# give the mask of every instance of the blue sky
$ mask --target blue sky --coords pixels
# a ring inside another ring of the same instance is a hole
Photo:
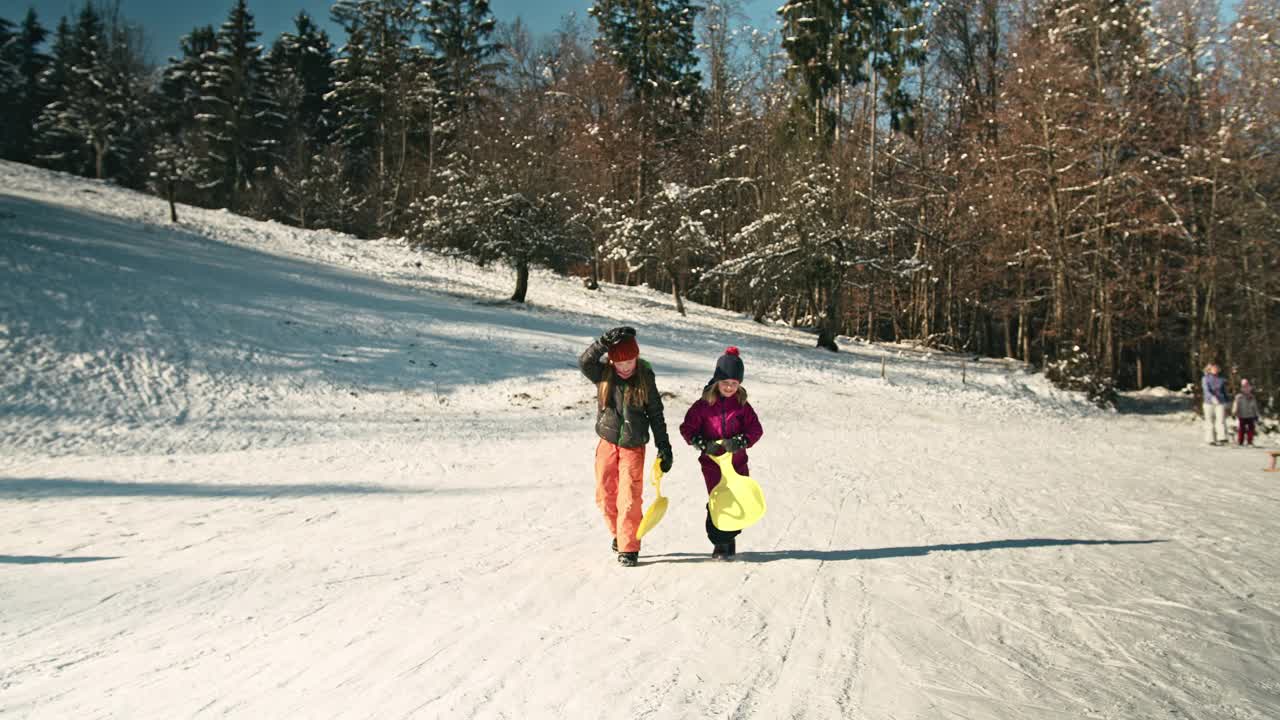
[[[148,55],[153,61],[160,62],[177,53],[178,39],[196,26],[210,24],[216,27],[225,19],[232,2],[188,2],[184,0],[119,0],[122,13],[128,20],[143,25],[149,41]],[[326,29],[336,44],[343,42],[342,32],[328,20],[333,0],[287,0],[280,2],[248,0],[265,47],[280,33],[293,28],[292,19],[299,10],[305,10]],[[592,4],[590,0],[491,0],[491,7],[498,20],[509,21],[521,16],[535,34],[550,32],[558,26],[561,16],[575,12],[589,30],[595,26],[587,23],[586,9]],[[74,18],[83,0],[0,0],[0,16],[16,22],[24,16],[28,7],[34,7],[43,25],[52,29],[62,15]],[[745,0],[744,5],[751,21],[759,27],[771,27],[775,10],[781,0]]]

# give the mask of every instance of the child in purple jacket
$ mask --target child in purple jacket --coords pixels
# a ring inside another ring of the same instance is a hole
[[[749,475],[746,449],[755,445],[764,434],[755,411],[748,403],[746,390],[740,384],[744,376],[744,366],[737,347],[729,347],[717,362],[713,377],[704,389],[703,397],[690,406],[680,427],[680,432],[687,442],[702,452],[699,459],[708,494],[719,483],[721,476],[719,466],[706,455],[718,455],[724,452],[733,452],[732,463],[737,472],[745,476]],[[713,525],[708,508],[705,526],[708,538],[714,546],[712,558],[726,560],[736,555],[735,538],[742,531],[721,531]]]

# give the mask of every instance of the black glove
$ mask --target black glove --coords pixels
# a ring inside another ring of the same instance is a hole
[[[691,445],[700,451],[705,453],[708,446],[707,441],[700,435],[694,435],[690,441]]]
[[[660,468],[663,473],[669,472],[672,466],[673,460],[673,456],[672,450],[669,446],[657,449],[660,462]]]
[[[607,347],[611,347],[627,338],[636,336],[636,332],[634,328],[626,326],[622,326],[608,330],[601,336],[600,341]]]
[[[748,440],[744,434],[738,434],[725,440],[724,445],[727,452],[734,452],[744,449],[748,446]]]

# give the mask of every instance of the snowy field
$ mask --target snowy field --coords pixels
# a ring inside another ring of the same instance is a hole
[[[1187,411],[1121,414],[1099,411],[1012,363],[969,359],[961,384],[961,357],[850,342],[840,355],[814,349],[811,335],[694,304],[682,319],[667,296],[636,287],[586,291],[578,281],[535,273],[528,307],[508,304],[512,275],[413,252],[394,240],[367,242],[183,207],[181,227],[169,226],[164,202],[101,184],[0,162],[0,718],[826,718],[885,719],[1167,718],[1280,719],[1280,476],[1263,473],[1265,452],[1205,446]],[[643,353],[655,366],[673,428],[696,397],[725,345],[741,346],[750,393],[766,431],[751,464],[769,499],[769,515],[739,538],[737,563],[710,563],[695,452],[681,443],[663,489],[672,502],[664,522],[643,542],[639,568],[619,568],[593,501],[593,389],[575,370],[576,355],[605,328],[636,325]]]

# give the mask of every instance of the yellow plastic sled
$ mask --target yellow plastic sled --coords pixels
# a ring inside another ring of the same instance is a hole
[[[706,455],[720,466],[722,479],[710,493],[708,504],[711,520],[714,526],[723,531],[741,530],[759,521],[765,513],[767,507],[761,486],[751,478],[738,474],[732,464],[733,453],[727,452],[718,455]]]
[[[653,481],[656,491],[656,500],[644,514],[636,532],[637,539],[641,538],[656,526],[664,516],[668,505],[668,498],[661,494],[660,484],[663,474],[660,466],[661,460],[656,458],[652,468]]]

